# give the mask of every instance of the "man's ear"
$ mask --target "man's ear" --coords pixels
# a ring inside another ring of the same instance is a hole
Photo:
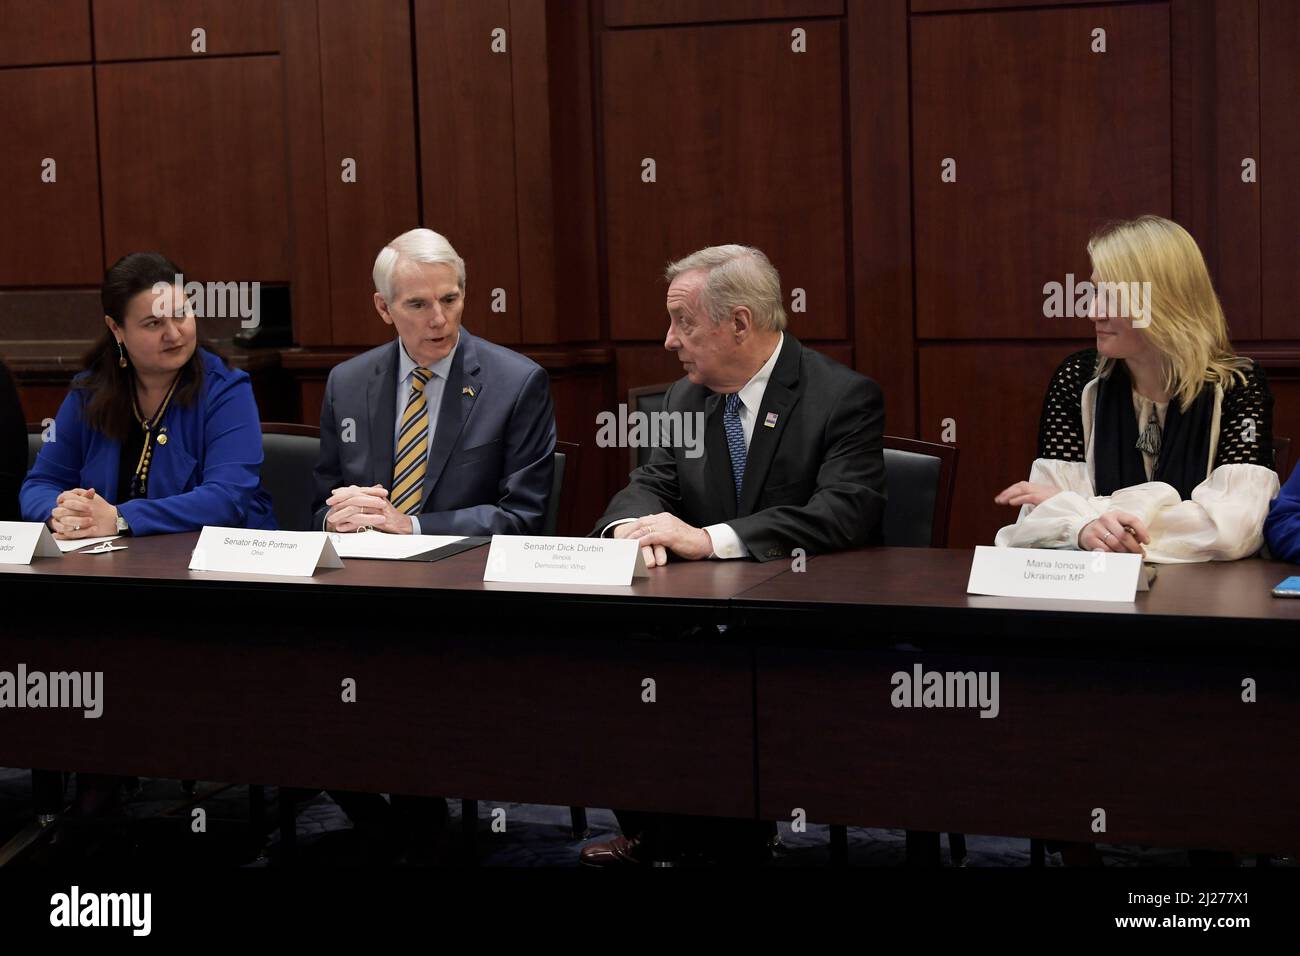
[[[731,319],[733,326],[733,333],[737,341],[741,340],[752,331],[753,323],[752,314],[749,308],[743,305],[736,307],[732,310]]]
[[[386,302],[384,298],[380,293],[376,292],[373,296],[373,301],[377,312],[386,324],[393,325],[394,323]]]

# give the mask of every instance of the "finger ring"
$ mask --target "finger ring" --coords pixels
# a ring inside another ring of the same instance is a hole
[[[1112,533],[1107,530],[1105,533],[1105,539],[1108,540],[1112,537]]]

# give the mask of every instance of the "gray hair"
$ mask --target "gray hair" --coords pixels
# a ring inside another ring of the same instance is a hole
[[[665,279],[670,283],[682,274],[703,270],[706,274],[701,290],[701,301],[714,325],[722,323],[738,305],[747,307],[753,316],[756,328],[768,331],[784,330],[788,321],[783,308],[779,274],[763,252],[756,248],[735,243],[704,248],[668,265],[665,272]]]
[[[391,305],[393,296],[393,276],[398,262],[403,259],[423,263],[442,263],[454,266],[460,290],[464,292],[466,279],[464,261],[444,236],[429,229],[417,228],[405,232],[388,243],[377,255],[372,273],[376,291]]]

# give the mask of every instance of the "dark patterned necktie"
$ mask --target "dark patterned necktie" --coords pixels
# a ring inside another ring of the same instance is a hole
[[[737,505],[739,505],[747,457],[747,448],[739,412],[741,402],[738,392],[726,395],[723,422],[730,455]]]

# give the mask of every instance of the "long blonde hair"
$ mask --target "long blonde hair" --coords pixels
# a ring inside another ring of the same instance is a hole
[[[1218,384],[1227,392],[1238,379],[1244,384],[1251,361],[1234,353],[1227,335],[1226,320],[1200,250],[1192,236],[1178,224],[1159,216],[1145,215],[1135,219],[1107,224],[1092,235],[1087,247],[1096,282],[1150,283],[1149,325],[1142,330],[1165,359],[1165,389],[1179,401],[1181,410],[1186,412],[1206,382]],[[1097,374],[1106,374],[1115,360],[1103,357],[1098,363]]]

